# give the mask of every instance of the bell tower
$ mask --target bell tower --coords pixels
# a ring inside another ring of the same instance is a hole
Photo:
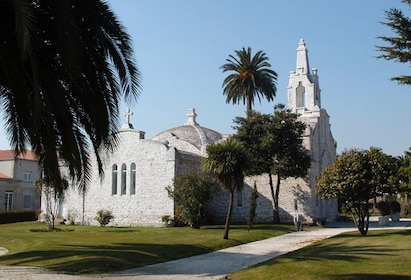
[[[296,70],[290,72],[288,87],[288,108],[292,110],[295,113],[302,115],[309,112],[310,113],[321,110],[321,100],[319,82],[317,73],[317,69],[313,68],[311,73],[309,68],[308,51],[305,43],[303,39],[300,39],[298,44],[297,53]]]
[[[319,219],[334,220],[338,214],[337,202],[334,200],[324,200],[316,194],[316,181],[321,175],[322,170],[327,166],[331,165],[336,156],[336,143],[331,132],[331,126],[329,120],[329,116],[324,108],[321,108],[321,94],[317,69],[314,68],[310,70],[309,66],[308,53],[304,40],[300,38],[297,49],[297,54],[296,67],[295,71],[290,71],[289,81],[287,89],[288,97],[288,108],[294,113],[298,114],[298,119],[306,124],[306,128],[303,140],[303,144],[311,158],[311,164],[310,171],[307,177],[307,182],[300,184],[301,189],[304,189],[308,195],[304,201],[299,201],[300,204],[305,205],[306,209],[306,214],[313,220]]]

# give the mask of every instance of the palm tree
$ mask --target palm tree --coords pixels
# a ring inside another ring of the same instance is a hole
[[[10,143],[17,153],[25,150],[29,146],[38,155],[45,181],[52,186],[63,186],[59,166],[62,158],[66,162],[71,177],[84,189],[91,176],[89,150],[91,146],[95,153],[100,174],[103,174],[99,148],[103,146],[113,147],[115,136],[114,132],[118,123],[120,98],[124,96],[127,102],[135,101],[140,91],[140,75],[133,57],[130,38],[106,3],[101,0],[18,0],[0,0],[0,7],[0,46],[0,98]]]
[[[203,171],[213,173],[218,181],[221,183],[223,188],[229,191],[230,197],[228,210],[226,218],[225,229],[223,238],[228,239],[229,228],[230,224],[233,205],[233,197],[235,189],[243,187],[244,171],[246,170],[248,161],[243,147],[238,140],[231,138],[223,142],[216,143],[207,147],[207,157],[203,158],[202,165]]]
[[[228,103],[232,101],[235,104],[240,103],[242,99],[244,105],[247,101],[247,111],[251,111],[256,96],[261,103],[261,98],[265,97],[268,101],[272,101],[276,94],[276,89],[277,73],[268,68],[272,66],[268,63],[268,58],[264,52],[258,51],[251,59],[251,49],[249,46],[247,49],[237,50],[235,52],[238,58],[231,55],[225,60],[228,62],[220,67],[225,72],[232,72],[223,80],[223,94],[227,96],[226,102]]]

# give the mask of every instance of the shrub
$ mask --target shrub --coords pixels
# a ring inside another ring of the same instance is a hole
[[[29,210],[19,210],[15,211],[0,211],[0,224],[4,224],[11,223],[29,221],[34,221],[38,219],[39,211]]]
[[[378,203],[377,204],[376,206],[379,211],[381,215],[386,216],[390,214],[391,213],[391,209],[390,204],[386,201],[382,201]]]
[[[254,219],[255,217],[257,204],[258,194],[256,182],[254,180],[254,187],[250,197],[250,204],[249,213],[247,221],[247,230],[250,230],[253,226]]]
[[[97,220],[102,227],[106,226],[113,218],[114,220],[114,216],[112,215],[112,211],[108,210],[107,210],[102,209],[97,212],[97,217],[96,215],[95,220]]]
[[[175,203],[178,205],[175,210],[174,220],[177,225],[180,221],[196,229],[200,228],[205,218],[206,203],[209,199],[211,190],[215,183],[210,177],[202,175],[198,173],[190,173],[176,177],[174,181],[173,188],[169,186],[166,189],[170,197],[174,199]]]
[[[397,201],[392,201],[391,204],[391,209],[392,213],[400,213],[401,211],[401,204]]]

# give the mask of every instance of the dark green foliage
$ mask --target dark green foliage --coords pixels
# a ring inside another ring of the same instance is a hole
[[[186,224],[187,224],[194,228],[199,229],[206,218],[206,204],[210,197],[210,194],[215,183],[213,179],[208,176],[197,173],[190,173],[179,176],[174,179],[173,187],[169,186],[166,189],[170,197],[173,198],[179,208],[179,219]]]
[[[110,223],[111,220],[114,219],[114,215],[113,217],[112,212],[113,211],[107,210],[102,209],[98,211],[96,216],[95,219],[96,220],[98,221],[101,227],[103,227]]]
[[[339,204],[344,211],[352,215],[358,229],[363,237],[367,234],[369,225],[370,209],[368,201],[384,193],[395,193],[397,189],[396,174],[395,170],[398,165],[392,164],[392,157],[384,154],[380,149],[370,148],[370,150],[364,150],[352,149],[342,152],[335,160],[332,165],[325,168],[322,173],[322,177],[317,180],[317,193],[325,198],[334,198],[338,199]]]
[[[409,64],[411,61],[411,22],[410,18],[405,15],[401,10],[394,8],[385,11],[386,18],[386,22],[382,22],[382,24],[388,26],[395,35],[391,37],[389,36],[379,36],[378,38],[389,45],[382,46],[377,46],[377,50],[383,53],[377,57],[382,58],[388,60],[393,60],[401,63],[405,63]],[[396,81],[400,84],[411,85],[411,75],[402,75],[391,78],[391,80]],[[411,7],[411,0],[402,0],[401,2],[408,4],[408,11]]]
[[[274,114],[264,114],[254,111],[247,111],[247,118],[237,117],[234,121],[237,132],[234,137],[243,143],[251,163],[250,168],[246,170],[248,175],[255,175],[268,174],[273,202],[274,207],[273,216],[274,223],[280,223],[279,210],[279,195],[281,179],[292,177],[305,177],[309,168],[311,163],[310,157],[303,145],[303,135],[306,127],[304,123],[297,120],[298,116],[289,110],[282,104],[279,104],[274,107]],[[272,178],[272,174],[278,175],[275,190]]]
[[[386,201],[382,201],[378,203],[377,204],[376,206],[379,211],[381,215],[386,216],[388,216],[391,212],[391,208],[389,202]]]
[[[257,186],[256,182],[254,182],[254,186],[250,196],[250,204],[249,213],[247,221],[247,230],[251,230],[253,226],[255,215],[256,215],[257,201],[259,195],[258,193]]]
[[[397,201],[392,201],[390,205],[391,209],[391,212],[394,213],[400,213],[401,211],[401,204]]]
[[[230,227],[233,202],[234,190],[242,188],[244,183],[244,174],[246,170],[248,170],[250,162],[249,161],[243,145],[237,139],[229,138],[223,142],[217,143],[207,146],[207,157],[202,159],[202,167],[203,171],[214,174],[216,178],[221,184],[224,189],[228,191],[230,195],[229,198],[230,199],[226,218],[225,227],[223,238],[228,240],[229,227]]]
[[[122,96],[128,101],[134,101],[140,90],[140,77],[133,55],[131,39],[105,1],[99,0],[22,0],[18,1],[4,0],[0,2],[0,36],[1,40],[0,57],[0,86],[1,110],[5,120],[6,133],[9,137],[11,146],[17,153],[29,147],[38,155],[44,180],[55,188],[59,187],[64,177],[60,172],[61,159],[64,159],[70,176],[82,189],[86,187],[91,175],[90,150],[94,152],[99,173],[103,171],[100,155],[102,146],[113,148],[116,140],[115,131],[118,125],[119,109]]]
[[[4,224],[17,222],[32,221],[36,221],[40,212],[39,211],[29,210],[20,210],[16,211],[0,211],[0,224]]]
[[[235,104],[242,102],[247,104],[247,111],[251,111],[256,96],[261,103],[261,98],[265,98],[269,101],[272,101],[276,94],[276,89],[277,73],[270,69],[271,66],[268,62],[268,58],[264,52],[259,51],[251,58],[251,49],[249,46],[247,49],[243,48],[239,51],[235,51],[237,58],[230,54],[228,59],[225,60],[228,62],[220,67],[225,72],[231,72],[223,81],[224,93],[227,96],[226,101],[227,103],[232,102]]]

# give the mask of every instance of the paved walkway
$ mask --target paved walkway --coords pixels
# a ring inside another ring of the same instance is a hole
[[[295,232],[222,250],[206,254],[148,266],[105,275],[70,275],[58,273],[44,269],[28,267],[4,266],[0,267],[0,279],[19,279],[32,280],[36,279],[51,280],[85,280],[98,279],[109,280],[154,279],[158,280],[181,279],[219,279],[231,273],[276,257],[299,249],[315,242],[321,240],[349,231],[357,230],[352,223],[333,223],[325,227],[307,231]],[[381,227],[374,221],[370,223],[370,230],[379,229],[411,229],[411,219],[407,219],[396,223],[392,223],[387,227]]]

